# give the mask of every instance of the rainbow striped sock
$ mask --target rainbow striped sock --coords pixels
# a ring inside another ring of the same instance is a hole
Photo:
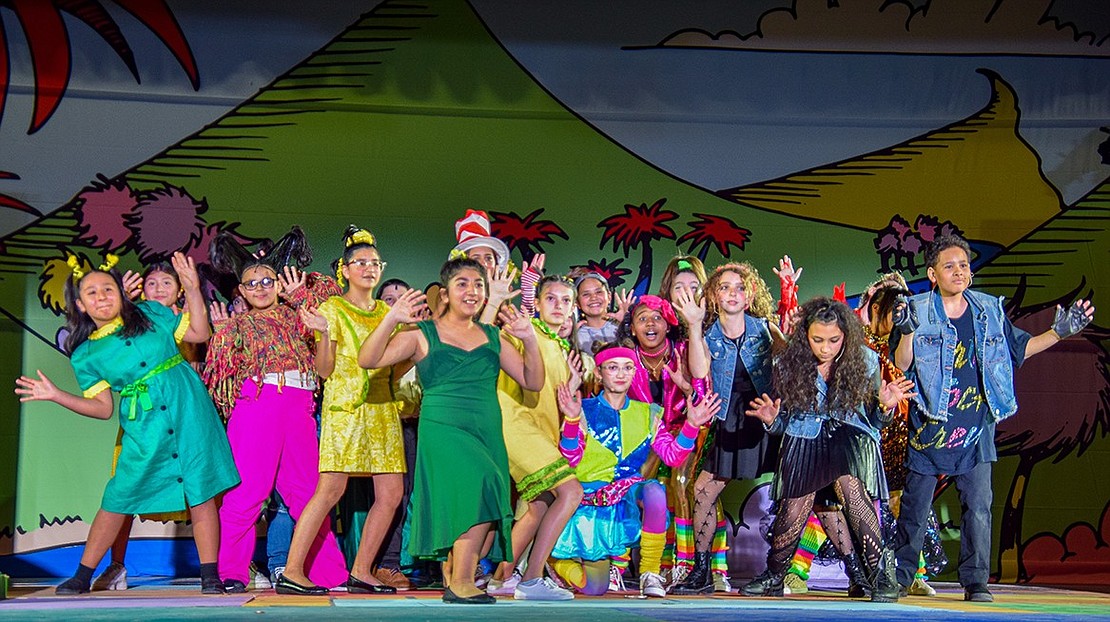
[[[789,571],[807,581],[814,557],[827,537],[816,515],[811,513],[808,519],[797,549],[791,563]]]
[[[727,535],[726,530],[727,522],[718,504],[718,520],[711,547],[711,553],[710,564],[712,572],[716,574],[728,575],[727,555],[728,547]]]

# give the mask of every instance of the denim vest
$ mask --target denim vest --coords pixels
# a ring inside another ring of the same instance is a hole
[[[740,357],[752,381],[757,395],[772,392],[772,337],[765,319],[752,317],[744,314],[745,329],[739,349]],[[710,372],[713,390],[719,394],[721,399],[721,408],[717,415],[718,419],[724,420],[729,410],[738,348],[733,340],[725,337],[718,320],[710,328],[705,337],[711,360],[711,368]]]
[[[784,434],[797,438],[813,439],[818,436],[824,423],[833,418],[823,407],[827,390],[827,384],[820,374],[815,374],[815,381],[818,386],[816,411],[783,411],[767,429],[772,434]],[[853,412],[837,415],[836,419],[862,431],[875,440],[880,442],[880,431],[887,421],[883,418],[880,406],[865,406],[861,403]],[[864,354],[876,396],[881,383],[881,378],[878,365],[878,354],[864,346]]]
[[[912,296],[910,302],[914,307],[920,324],[913,336],[914,359],[907,375],[916,385],[917,396],[914,401],[928,419],[945,422],[948,418],[949,394],[954,367],[957,338],[956,330],[945,313],[941,297],[933,291]],[[1013,381],[1014,370],[1005,331],[1005,318],[1001,297],[995,297],[972,290],[966,290],[963,294],[970,306],[969,311],[973,316],[975,348],[979,356],[979,372],[985,399],[995,423],[1016,413],[1017,405]]]

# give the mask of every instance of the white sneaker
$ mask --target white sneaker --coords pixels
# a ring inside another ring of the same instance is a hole
[[[479,589],[485,589],[487,585],[488,585],[492,578],[492,573],[480,573],[475,578],[475,586]]]
[[[128,590],[127,575],[127,571],[123,564],[116,562],[111,562],[102,574],[97,577],[91,586],[91,590],[96,591],[104,590],[115,591]]]
[[[619,568],[615,565],[611,564],[609,574],[609,583],[608,592],[623,592],[627,591],[627,587],[624,582],[623,574]]]
[[[259,570],[256,565],[252,562],[249,569],[249,574],[250,578],[247,584],[247,588],[251,590],[266,590],[273,589],[273,584],[268,576]]]
[[[647,572],[642,572],[640,578],[640,590],[641,594],[648,597],[663,598],[667,595],[664,585],[663,577],[657,573]]]
[[[683,582],[689,574],[690,566],[675,566],[668,570],[663,572],[664,582],[668,590],[675,585]]]
[[[912,584],[907,589],[907,594],[915,596],[922,596],[931,597],[936,595],[936,590],[923,579],[919,578],[915,578]]]
[[[559,587],[547,577],[518,582],[513,595],[516,600],[562,601],[575,599],[573,593]]]
[[[515,596],[515,590],[522,577],[519,571],[514,569],[513,573],[508,579],[501,581],[492,578],[488,583],[486,593],[492,596]]]
[[[714,585],[714,592],[732,592],[733,590],[729,577],[725,574],[717,573],[712,573]]]

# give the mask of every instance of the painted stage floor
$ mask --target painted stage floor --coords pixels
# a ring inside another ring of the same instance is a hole
[[[519,602],[508,597],[488,606],[443,605],[440,590],[419,590],[391,596],[349,595],[338,591],[327,597],[280,596],[270,590],[223,596],[201,596],[197,580],[137,579],[127,592],[98,592],[75,597],[55,597],[51,583],[15,583],[7,600],[0,601],[0,620],[62,620],[84,622],[227,620],[253,620],[257,622],[332,620],[504,620],[524,621],[591,620],[595,622],[730,620],[789,620],[793,622],[828,622],[831,618],[842,621],[855,617],[873,622],[919,620],[943,622],[971,621],[984,622],[1062,620],[1077,622],[1089,620],[1110,621],[1110,594],[1026,586],[992,586],[997,602],[986,604],[964,603],[959,585],[937,583],[937,597],[908,597],[893,605],[848,598],[842,590],[813,590],[807,594],[778,599],[743,597],[735,594],[643,600],[634,594],[585,597],[562,603]]]

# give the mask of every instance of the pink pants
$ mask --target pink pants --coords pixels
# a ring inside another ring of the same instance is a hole
[[[256,544],[255,526],[264,504],[275,487],[288,507],[292,519],[297,520],[314,493],[318,480],[319,452],[312,391],[285,386],[279,394],[275,385],[266,384],[259,395],[255,382],[247,379],[229,420],[227,431],[233,457],[240,474],[241,483],[226,493],[219,511],[221,529],[218,567],[221,578],[249,582],[249,566]],[[306,559],[307,576],[315,584],[330,588],[344,584],[348,576],[346,564],[332,531],[329,518],[322,524]]]

